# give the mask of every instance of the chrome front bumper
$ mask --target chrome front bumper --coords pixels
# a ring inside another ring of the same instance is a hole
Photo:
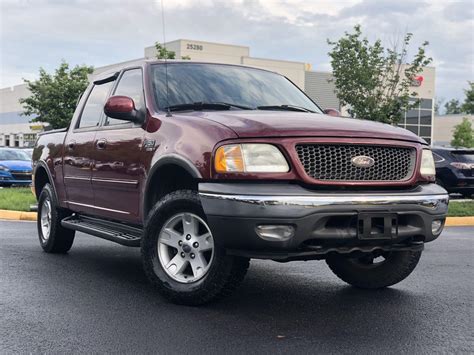
[[[438,238],[431,231],[431,225],[434,220],[444,220],[447,214],[449,199],[447,192],[441,187],[435,184],[420,185],[409,190],[365,191],[346,192],[342,191],[319,191],[309,190],[297,185],[287,184],[201,183],[199,187],[200,199],[211,228],[224,245],[234,248],[243,248],[262,249],[275,247],[284,249],[297,248],[308,239],[331,241],[357,241],[357,231],[353,226],[354,218],[363,213],[390,213],[398,215],[400,221],[397,241],[416,236],[427,242]],[[295,237],[285,242],[262,241],[255,233],[256,226],[267,224],[287,224],[294,225],[296,230]]]
[[[309,214],[327,209],[331,210],[340,208],[347,209],[395,209],[416,208],[431,214],[447,214],[449,199],[448,193],[441,187],[435,184],[421,185],[409,191],[361,192],[317,192],[305,189],[296,185],[221,184],[203,183],[199,185],[199,192],[206,214],[215,215],[242,216],[248,216],[250,207],[252,217],[285,217],[289,216],[302,217]]]

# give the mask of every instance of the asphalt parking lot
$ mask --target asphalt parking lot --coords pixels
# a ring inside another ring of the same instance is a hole
[[[163,300],[148,284],[142,271],[138,249],[127,248],[79,233],[69,255],[51,255],[42,252],[37,241],[34,222],[0,222],[0,353],[171,353],[441,353],[473,353],[474,245],[474,227],[452,227],[447,229],[437,241],[428,245],[415,272],[400,284],[382,291],[363,291],[347,286],[332,275],[324,262],[299,262],[283,264],[267,261],[253,261],[245,282],[234,295],[218,303],[199,308],[172,305]]]

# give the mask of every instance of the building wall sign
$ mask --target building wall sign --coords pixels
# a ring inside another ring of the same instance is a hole
[[[423,76],[417,76],[413,78],[411,82],[411,86],[416,87],[420,87],[422,84],[424,79]]]
[[[203,45],[188,43],[186,45],[186,49],[189,50],[194,50],[203,51],[204,48]]]

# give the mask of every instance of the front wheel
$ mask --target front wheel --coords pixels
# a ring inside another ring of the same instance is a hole
[[[158,202],[150,213],[146,223],[142,241],[141,251],[145,273],[150,281],[162,295],[174,303],[192,305],[199,305],[216,300],[231,293],[243,280],[249,265],[248,259],[225,255],[225,251],[214,237],[208,225],[197,193],[189,190],[180,190],[167,195]]]
[[[410,251],[402,251],[398,252],[385,252],[380,255],[369,254],[358,258],[349,258],[339,255],[332,256],[326,260],[329,267],[339,278],[347,283],[359,288],[370,289],[375,289],[387,287],[395,284],[403,280],[410,275],[415,268],[421,256],[421,251],[414,252]]]

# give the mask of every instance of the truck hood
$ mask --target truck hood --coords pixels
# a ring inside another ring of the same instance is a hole
[[[283,111],[240,111],[196,111],[189,114],[217,122],[231,129],[241,138],[270,137],[293,137],[297,136],[314,137],[347,137],[392,139],[423,143],[427,144],[424,140],[407,130],[390,125],[372,121],[357,119],[328,116],[328,115],[299,112]]]
[[[0,160],[0,165],[5,167],[9,169],[9,170],[18,171],[31,171],[32,169],[32,165],[31,161],[15,160]]]

